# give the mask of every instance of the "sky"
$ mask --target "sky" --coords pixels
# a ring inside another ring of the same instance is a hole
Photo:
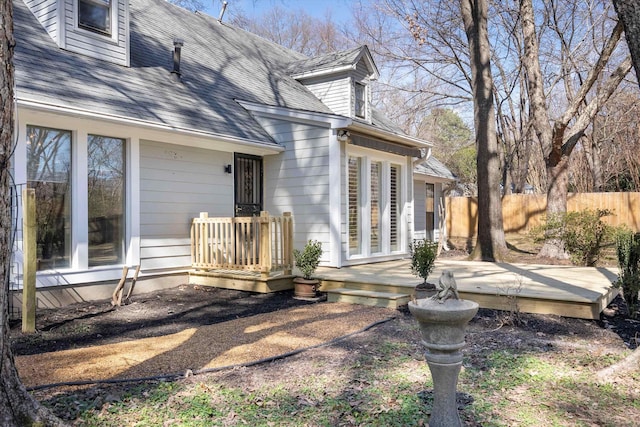
[[[357,0],[227,0],[228,4],[226,14],[232,11],[242,11],[250,17],[253,18],[260,15],[276,6],[286,9],[300,10],[301,9],[311,16],[319,19],[323,19],[329,10],[332,17],[338,19],[342,15],[341,11],[347,11],[346,16],[350,16],[350,5]],[[214,17],[219,17],[220,12],[223,0],[201,0],[206,4],[210,5],[205,10],[208,14]]]

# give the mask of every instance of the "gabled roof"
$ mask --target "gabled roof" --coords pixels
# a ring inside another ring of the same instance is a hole
[[[53,109],[73,114],[88,114],[97,118],[108,118],[180,131],[192,131],[213,137],[221,137],[278,147],[271,137],[238,101],[285,109],[334,116],[332,111],[290,74],[291,68],[312,69],[312,67],[352,65],[364,60],[376,75],[377,71],[368,48],[364,46],[315,58],[310,58],[203,14],[193,13],[173,5],[164,0],[129,0],[131,67],[126,67],[74,53],[59,48],[22,1],[16,0],[14,4],[16,87],[16,95],[19,104]],[[400,129],[378,112],[374,112],[371,123],[357,123],[361,130],[384,133],[384,137],[419,146],[425,143],[408,137]],[[181,81],[176,81],[171,74],[173,42],[176,37],[183,40],[181,63]]]
[[[419,164],[414,167],[414,173],[427,176],[439,178],[446,181],[453,181],[457,180],[456,176],[442,163],[433,156],[429,156],[426,160]]]
[[[289,65],[288,69],[290,74],[297,79],[326,75],[329,75],[354,69],[359,62],[363,59],[371,76],[370,78],[376,80],[379,76],[379,72],[374,62],[371,54],[367,46],[364,45],[347,50],[335,52],[315,57],[302,59]]]
[[[17,47],[15,51],[16,77],[16,93],[19,100],[27,100],[62,108],[80,109],[100,115],[118,117],[133,117],[142,122],[160,123],[175,129],[194,129],[274,145],[270,135],[234,100],[239,98],[257,103],[331,114],[329,109],[301,84],[290,77],[284,70],[287,64],[303,56],[250,33],[221,23],[209,16],[192,13],[162,0],[130,0],[131,67],[125,67],[62,50],[53,41],[22,1],[16,0],[14,16]],[[171,77],[173,38],[183,39],[181,67],[183,81],[177,82]]]

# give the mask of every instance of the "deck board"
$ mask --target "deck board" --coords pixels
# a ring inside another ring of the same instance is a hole
[[[514,296],[519,311],[531,313],[550,314],[589,319],[598,319],[600,313],[617,294],[617,290],[611,285],[617,278],[617,268],[607,268],[524,264],[493,263],[470,261],[438,260],[428,282],[436,283],[442,271],[449,270],[453,272],[459,291],[464,298],[475,300],[484,308],[492,308],[506,310],[514,309],[514,302],[506,296]],[[336,287],[348,287],[392,285],[396,290],[404,288],[406,293],[411,294],[414,287],[421,281],[411,273],[408,259],[371,264],[345,267],[339,269],[331,268],[319,268],[315,275],[323,279],[323,291]]]

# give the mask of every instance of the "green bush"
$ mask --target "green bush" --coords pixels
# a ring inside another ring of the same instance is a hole
[[[614,228],[603,222],[602,218],[613,214],[610,210],[595,210],[587,209],[582,211],[565,213],[547,217],[544,225],[535,229],[532,234],[537,241],[552,240],[558,240],[562,242],[573,263],[577,265],[594,266],[599,259],[602,249],[612,242]]]
[[[619,278],[615,285],[622,289],[623,295],[628,307],[630,316],[635,318],[638,314],[638,310],[640,307],[639,301],[640,283],[640,233],[634,233],[631,231],[624,229],[619,231],[616,236],[616,246],[619,270]]]
[[[321,242],[314,240],[309,240],[302,251],[294,249],[293,253],[296,266],[301,272],[305,279],[311,279],[312,276],[319,264],[321,256],[323,252]]]
[[[425,284],[428,276],[432,272],[437,254],[437,243],[425,239],[423,240],[416,240],[410,247],[412,259],[411,260],[411,271],[416,275],[422,278]]]

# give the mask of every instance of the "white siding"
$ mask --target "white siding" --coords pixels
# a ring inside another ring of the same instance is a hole
[[[302,248],[308,239],[315,239],[322,242],[324,252],[321,260],[325,265],[330,258],[329,167],[329,143],[330,129],[307,124],[296,123],[274,119],[260,118],[260,122],[276,141],[285,146],[286,150],[282,154],[264,157],[264,191],[265,209],[274,215],[280,215],[284,212],[292,212],[294,223],[294,248]]]
[[[25,3],[44,28],[45,28],[53,40],[58,44],[58,0],[25,0]]]
[[[118,64],[128,66],[129,64],[129,40],[128,33],[129,29],[128,8],[128,0],[114,0],[114,7],[117,7],[117,18],[114,23],[114,34],[110,36],[103,35],[91,32],[77,27],[76,12],[76,0],[63,0],[65,9],[64,12],[64,32],[58,44],[63,48],[71,51]]]
[[[346,75],[342,77],[331,76],[330,78],[315,79],[311,79],[303,82],[306,87],[319,99],[336,114],[343,115],[349,117],[353,116],[352,112],[351,93],[351,79]]]
[[[141,265],[143,270],[158,268],[174,268],[190,266],[190,221],[201,212],[208,212],[210,216],[233,216],[233,175],[224,173],[224,165],[233,163],[233,154],[148,141],[140,141],[140,203]]]

